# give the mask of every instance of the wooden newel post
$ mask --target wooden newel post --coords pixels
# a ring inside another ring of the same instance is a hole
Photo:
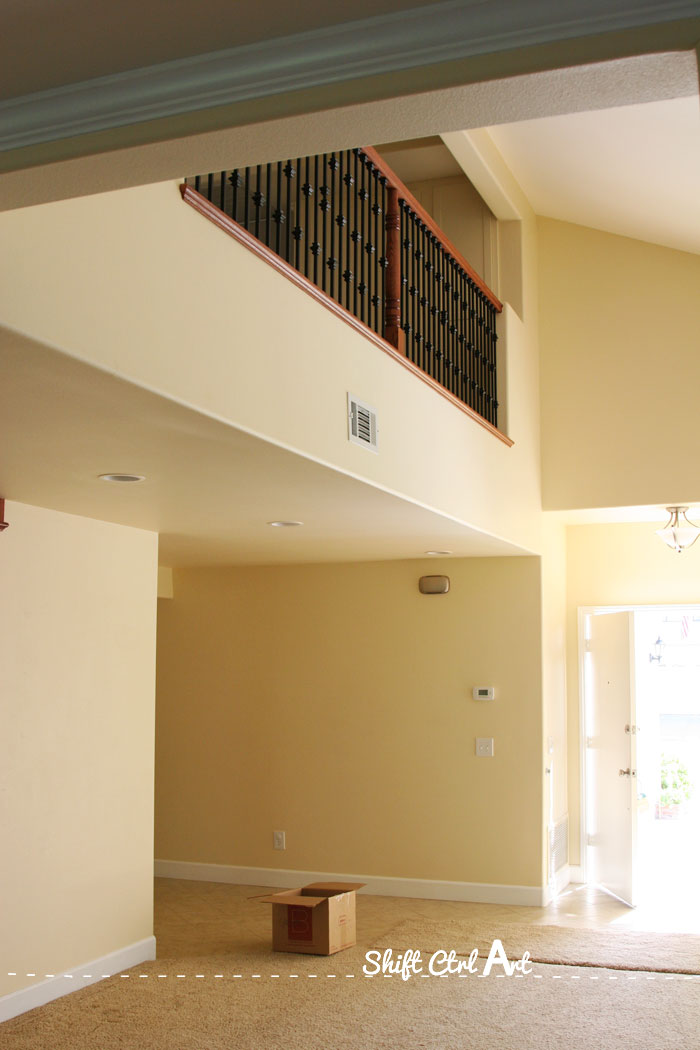
[[[384,338],[404,354],[405,351],[405,334],[401,327],[401,253],[400,230],[400,214],[398,190],[390,186],[387,190],[387,207],[385,219],[387,265],[385,279]]]

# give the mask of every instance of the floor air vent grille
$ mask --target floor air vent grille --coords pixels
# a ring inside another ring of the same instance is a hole
[[[568,863],[568,815],[566,815],[550,828],[549,837],[549,843],[550,847],[549,856],[549,869],[550,879]]]

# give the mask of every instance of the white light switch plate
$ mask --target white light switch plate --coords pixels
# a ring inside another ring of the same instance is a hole
[[[494,757],[494,738],[476,738],[476,755],[480,757]]]

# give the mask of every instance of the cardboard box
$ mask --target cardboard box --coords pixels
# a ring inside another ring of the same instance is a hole
[[[362,887],[365,883],[326,883],[318,882],[299,888],[256,897],[260,903],[272,903],[273,950],[322,955],[330,955],[356,944],[356,890]]]

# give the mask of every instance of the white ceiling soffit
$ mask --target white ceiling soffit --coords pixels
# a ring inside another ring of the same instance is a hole
[[[456,557],[518,555],[526,552],[504,541],[194,411],[13,333],[0,327],[0,416],[3,426],[3,451],[0,463],[0,493],[6,499],[158,532],[161,563],[173,566],[413,559],[432,549],[453,551]],[[145,474],[146,481],[132,485],[104,483],[97,476],[108,473]],[[304,522],[303,528],[269,528],[267,522],[283,519]]]
[[[693,253],[700,253],[700,102],[697,96],[527,121],[490,128],[489,133],[537,214]]]
[[[315,29],[287,36],[133,69],[0,102],[0,150],[8,150],[282,93],[485,54],[700,16],[700,0],[619,0],[611,7],[609,0],[507,0],[444,0],[439,3]]]

